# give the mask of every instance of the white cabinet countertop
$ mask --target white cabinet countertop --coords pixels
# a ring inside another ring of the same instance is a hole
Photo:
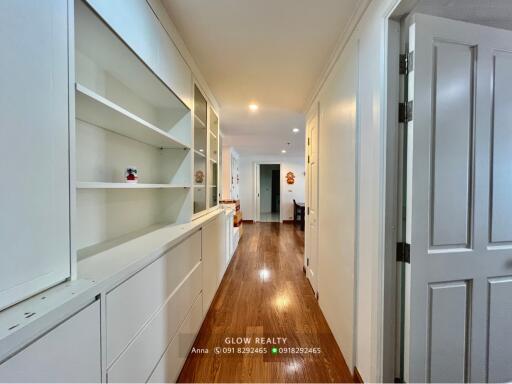
[[[188,223],[168,225],[112,248],[78,261],[78,279],[64,282],[0,312],[0,363],[28,344],[71,316],[89,303],[95,300],[97,296],[106,293],[131,276],[158,258],[169,249],[176,245],[225,211],[221,209],[217,209]]]

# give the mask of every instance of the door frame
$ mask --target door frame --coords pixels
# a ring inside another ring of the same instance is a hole
[[[281,161],[255,161],[253,164],[254,169],[253,172],[254,178],[253,183],[254,187],[253,194],[254,218],[254,222],[260,222],[260,192],[260,165],[279,165],[280,175],[280,195],[279,218],[279,223],[283,222],[282,216],[283,206],[283,193],[281,184],[283,176],[283,165]]]
[[[384,131],[381,146],[383,150],[383,161],[384,167],[380,193],[382,206],[380,244],[381,254],[379,258],[380,294],[377,311],[379,318],[378,340],[380,344],[378,351],[378,366],[380,370],[378,377],[385,382],[392,382],[401,379],[403,371],[403,364],[401,360],[402,329],[401,282],[401,276],[399,272],[403,263],[398,263],[396,254],[397,244],[401,240],[402,194],[402,163],[404,159],[402,155],[403,146],[401,134],[403,128],[398,119],[398,106],[403,96],[401,90],[404,85],[402,77],[399,73],[400,66],[399,57],[402,52],[401,20],[411,12],[419,0],[396,0],[384,14],[384,84],[381,95],[382,105],[382,124]]]
[[[308,263],[307,261],[310,256],[309,239],[311,238],[309,222],[310,192],[310,177],[309,161],[310,145],[308,141],[310,136],[309,122],[316,117],[317,133],[317,146],[318,158],[316,159],[317,163],[317,182],[316,187],[317,193],[316,195],[318,200],[319,192],[319,183],[320,177],[319,173],[320,153],[319,155],[320,148],[319,144],[320,134],[320,102],[315,101],[306,116],[306,126],[305,145],[306,149],[305,170],[306,177],[305,180],[305,199],[306,203],[305,218],[305,242],[303,268],[307,278],[308,274]],[[318,257],[319,257],[318,250],[318,241],[317,244],[317,255],[315,277],[315,284],[310,283],[316,295],[318,289],[318,266],[319,262]],[[319,229],[318,218],[316,229],[318,240]],[[319,215],[319,201],[317,201],[317,219]]]

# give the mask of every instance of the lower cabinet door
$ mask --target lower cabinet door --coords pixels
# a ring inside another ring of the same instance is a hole
[[[100,330],[100,305],[98,300],[91,304],[34,342],[0,365],[0,382],[101,382]]]
[[[178,332],[169,345],[161,359],[147,382],[155,383],[175,382],[187,357],[202,323],[202,295],[199,295],[194,304],[180,328]]]
[[[169,298],[165,304],[130,344],[127,348],[108,370],[107,379],[109,383],[119,382],[123,383],[132,382],[146,382],[171,341],[175,339],[181,325],[186,319],[192,308],[196,303],[201,291],[201,264],[197,264],[187,279],[183,281],[175,293]]]

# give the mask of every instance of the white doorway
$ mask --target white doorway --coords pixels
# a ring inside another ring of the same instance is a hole
[[[256,185],[257,221],[262,222],[281,222],[281,164],[277,163],[258,163],[256,169],[257,167],[256,177],[257,181]]]
[[[391,295],[392,264],[399,255],[401,267],[395,277],[401,289],[396,297],[398,344],[395,371],[398,378],[407,382],[454,381],[512,381],[512,333],[509,326],[512,315],[512,273],[510,253],[512,249],[512,206],[509,195],[512,178],[510,171],[512,137],[508,128],[512,123],[512,117],[507,106],[511,97],[512,79],[512,32],[470,23],[416,13],[416,8],[400,27],[406,47],[404,61],[408,66],[408,81],[393,79],[398,68],[397,41],[388,43],[388,100],[398,100],[400,95],[406,103],[402,109],[404,121],[399,127],[396,104],[388,106],[388,171],[394,167],[397,173],[387,172],[386,191],[399,199],[387,201],[387,212],[394,211],[396,221],[386,221],[386,242],[385,303]],[[388,33],[397,36],[398,23],[391,21]],[[384,312],[384,334],[388,334],[386,316]],[[390,145],[405,149],[392,152]],[[390,360],[384,355],[384,371]],[[384,350],[389,351],[389,344],[384,339]]]

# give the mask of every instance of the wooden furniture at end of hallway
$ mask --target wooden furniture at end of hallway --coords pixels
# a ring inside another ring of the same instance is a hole
[[[300,226],[301,230],[305,230],[305,203],[301,202],[297,203],[295,199],[293,199],[294,208],[294,212],[293,219],[295,223],[300,223]]]

